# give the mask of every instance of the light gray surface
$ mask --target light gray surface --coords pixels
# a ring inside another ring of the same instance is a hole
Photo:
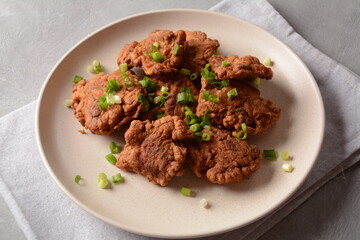
[[[128,15],[145,11],[167,8],[193,8],[206,9],[218,2],[201,0],[195,1],[145,1],[94,1],[58,2],[54,1],[0,1],[0,29],[2,63],[0,67],[0,84],[2,104],[0,111],[1,116],[35,99],[45,78],[53,66],[67,50],[84,37],[101,26]],[[298,209],[267,233],[260,239],[357,239],[360,234],[359,229],[360,210],[358,202],[360,198],[360,193],[358,188],[360,181],[360,164],[328,183]],[[360,38],[360,2],[356,0],[337,1],[307,0],[300,1],[268,0],[302,36],[320,50],[349,68],[356,73],[360,75],[360,69],[358,57],[360,52],[359,42]],[[0,239],[24,239],[23,235],[17,226],[3,202],[0,200]],[[75,18],[83,21],[74,22],[73,26],[62,26],[62,18]],[[37,28],[37,35],[28,35],[32,28]],[[50,15],[56,9],[57,15]],[[49,40],[58,39],[55,43]],[[83,19],[87,19],[85,26]],[[89,16],[90,12],[95,14]]]

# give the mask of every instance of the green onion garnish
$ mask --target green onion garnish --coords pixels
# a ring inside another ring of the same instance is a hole
[[[219,102],[219,96],[215,94],[210,94],[209,97],[208,101],[215,103]]]
[[[156,96],[154,99],[154,103],[160,107],[162,107],[166,101],[166,98],[163,96]]]
[[[102,189],[105,189],[108,185],[107,175],[104,173],[99,173],[98,178],[98,187]]]
[[[235,88],[232,89],[227,92],[227,95],[230,100],[231,99],[237,96],[238,96],[237,89]]]
[[[120,65],[120,71],[123,73],[129,70],[128,69],[127,63],[123,63],[121,64]]]
[[[264,61],[263,62],[264,65],[267,66],[272,66],[272,61],[270,57],[266,57]]]
[[[190,76],[191,75],[191,71],[190,70],[185,68],[181,68],[180,71],[181,74],[186,76]]]
[[[73,83],[76,84],[80,81],[84,79],[82,76],[76,75],[75,75],[73,79]]]
[[[142,93],[138,93],[137,98],[138,96],[138,100],[141,105],[145,105],[146,104],[146,100],[143,94]]]
[[[114,105],[115,103],[115,98],[113,94],[110,94],[106,95],[106,100],[108,105]]]
[[[281,155],[282,160],[286,160],[284,161],[289,160],[291,159],[291,158],[288,152],[286,151],[284,152],[282,152]]]
[[[192,190],[190,188],[182,187],[181,192],[182,195],[185,196],[191,196]]]
[[[195,101],[195,96],[193,94],[189,93],[188,92],[187,100],[187,104],[191,104],[190,105],[194,103]]]
[[[257,87],[259,87],[261,83],[261,79],[258,77],[253,80],[253,85]]]
[[[101,110],[105,110],[108,106],[107,100],[107,96],[106,95],[102,95],[102,97],[101,95],[99,99],[98,106],[99,106]]]
[[[178,93],[177,98],[177,103],[181,104],[185,104],[187,103],[187,99],[188,95],[186,92],[180,92],[182,93]]]
[[[118,173],[113,176],[112,177],[112,182],[115,183],[120,183],[124,181],[124,180],[121,174],[119,173]]]
[[[80,179],[81,181],[81,176],[80,175],[76,175],[74,180],[75,182],[75,183],[79,184]]]
[[[118,81],[119,80],[113,79],[115,80],[110,80],[107,82],[107,86],[106,87],[105,92],[109,93],[114,94],[118,91],[119,91],[121,87]]]
[[[149,78],[145,76],[144,77],[144,78],[138,82],[143,86],[141,87],[143,87],[151,91],[154,91],[156,87],[156,82],[149,80]]]
[[[164,56],[159,52],[158,51],[151,53],[151,57],[155,62],[160,63],[158,62],[163,62],[165,60]]]
[[[294,167],[290,164],[284,164],[283,163],[282,168],[285,172],[291,173],[294,169]]]
[[[154,42],[152,45],[152,51],[154,52],[158,50],[159,44],[158,42]]]
[[[120,153],[121,149],[121,146],[118,146],[115,142],[111,142],[109,145],[110,150],[112,154]]]
[[[169,90],[169,88],[165,86],[162,86],[160,90],[162,93],[170,91]]]
[[[236,138],[243,140],[247,138],[247,127],[245,123],[243,123],[241,124],[242,130],[236,133]]]
[[[226,60],[225,60],[221,62],[221,66],[224,67],[228,66],[229,64],[230,63]]]
[[[211,138],[211,134],[209,133],[203,133],[202,136],[201,135],[203,141],[209,141]]]
[[[269,149],[271,150],[263,150],[263,155],[265,159],[270,160],[276,160],[277,158],[277,154],[275,150],[273,149]]]
[[[190,76],[190,80],[192,80],[192,81],[197,79],[198,76],[197,73],[192,73]]]
[[[221,82],[221,86],[224,87],[229,86],[229,80],[222,80]]]
[[[189,129],[191,130],[189,131],[195,132],[199,131],[201,127],[200,128],[200,124],[196,123],[196,124],[191,125]]]
[[[88,65],[87,70],[91,73],[95,73],[95,69],[93,65]]]
[[[216,51],[215,50],[214,55],[220,55],[222,54],[218,51]]]
[[[201,121],[200,124],[204,129],[206,127],[204,126],[209,126],[211,122],[211,118],[210,113],[211,112],[208,108],[205,113],[204,116],[203,116]]]
[[[71,106],[73,102],[73,100],[71,99],[66,99],[65,102],[65,106],[69,108],[71,108]]]
[[[203,91],[202,99],[207,100],[209,100],[210,92],[208,91]]]
[[[179,45],[175,45],[172,53],[173,55],[177,55],[180,49],[180,46]]]
[[[108,161],[110,163],[114,165],[115,165],[115,164],[117,161],[116,157],[112,154],[111,153],[105,156],[105,157]]]
[[[186,86],[182,86],[181,88],[181,92],[191,93],[191,88]]]
[[[92,65],[89,65],[87,68],[89,72],[99,74],[97,73],[103,72],[103,68],[99,61],[98,60],[94,60],[92,63]]]
[[[164,113],[159,110],[160,111],[157,111],[156,115],[156,119],[159,119],[166,116]]]
[[[216,74],[211,72],[210,69],[210,64],[208,64],[210,63],[206,64],[204,68],[202,69],[201,76],[205,78],[207,82],[211,84],[215,82],[215,80]]]

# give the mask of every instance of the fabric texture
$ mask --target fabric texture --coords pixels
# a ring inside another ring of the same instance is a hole
[[[343,170],[360,160],[360,111],[358,107],[360,103],[360,77],[350,71],[320,52],[294,31],[282,16],[267,1],[245,1],[225,0],[209,10],[224,13],[238,17],[254,23],[272,33],[293,49],[306,64],[314,76],[320,89],[324,101],[326,116],[326,126],[323,146],[317,162],[313,170],[303,185],[289,201],[271,214],[243,228],[219,235],[205,238],[209,239],[256,239],[290,213],[308,198],[320,187]],[[51,178],[42,161],[37,147],[34,128],[35,109],[36,101],[0,118],[0,193],[5,200],[23,232],[28,239],[153,239],[127,232],[106,223],[94,217],[83,210],[70,200],[60,189]]]

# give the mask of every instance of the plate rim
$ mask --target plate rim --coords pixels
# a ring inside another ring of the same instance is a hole
[[[267,216],[275,212],[276,211],[295,194],[304,183],[310,174],[319,157],[323,144],[325,129],[325,111],[323,99],[318,85],[314,77],[306,65],[298,55],[285,43],[272,33],[257,25],[244,19],[227,14],[213,11],[187,8],[175,8],[171,9],[166,9],[142,12],[121,18],[103,26],[92,32],[80,40],[61,57],[50,71],[43,83],[36,102],[35,121],[35,127],[36,143],[40,153],[42,160],[51,177],[65,194],[82,209],[99,219],[107,223],[126,231],[144,236],[175,239],[176,238],[190,238],[211,236],[239,229]],[[317,149],[314,153],[315,159],[310,166],[308,171],[303,177],[303,178],[290,193],[271,208],[263,212],[256,217],[244,224],[241,224],[233,227],[201,234],[170,235],[161,233],[151,233],[142,231],[128,225],[124,225],[112,220],[88,207],[73,196],[70,191],[68,191],[60,180],[56,176],[48,161],[41,141],[40,126],[40,113],[46,88],[55,71],[68,55],[89,39],[100,32],[117,24],[124,21],[148,15],[165,13],[170,12],[184,12],[196,14],[197,13],[215,15],[235,21],[244,23],[270,36],[284,47],[286,51],[292,55],[300,64],[302,68],[311,81],[315,91],[317,100],[318,100],[320,105],[319,120],[321,123],[320,136],[317,143]]]

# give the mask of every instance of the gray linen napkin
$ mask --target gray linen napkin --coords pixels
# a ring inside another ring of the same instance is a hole
[[[250,225],[228,233],[206,238],[207,239],[256,239],[286,216],[309,197],[321,186],[337,174],[352,165],[360,159],[360,113],[358,107],[360,103],[360,77],[326,56],[313,47],[294,31],[284,19],[265,1],[224,1],[210,9],[239,17],[254,23],[270,31],[291,47],[298,54],[311,70],[320,88],[324,101],[326,113],[326,122],[325,141],[318,161],[314,169],[302,187],[288,202],[268,216]],[[59,189],[46,170],[37,149],[34,128],[35,101],[15,111],[0,119],[0,193],[7,203],[19,225],[28,239],[152,239],[124,231],[101,221],[84,211],[74,203]]]

